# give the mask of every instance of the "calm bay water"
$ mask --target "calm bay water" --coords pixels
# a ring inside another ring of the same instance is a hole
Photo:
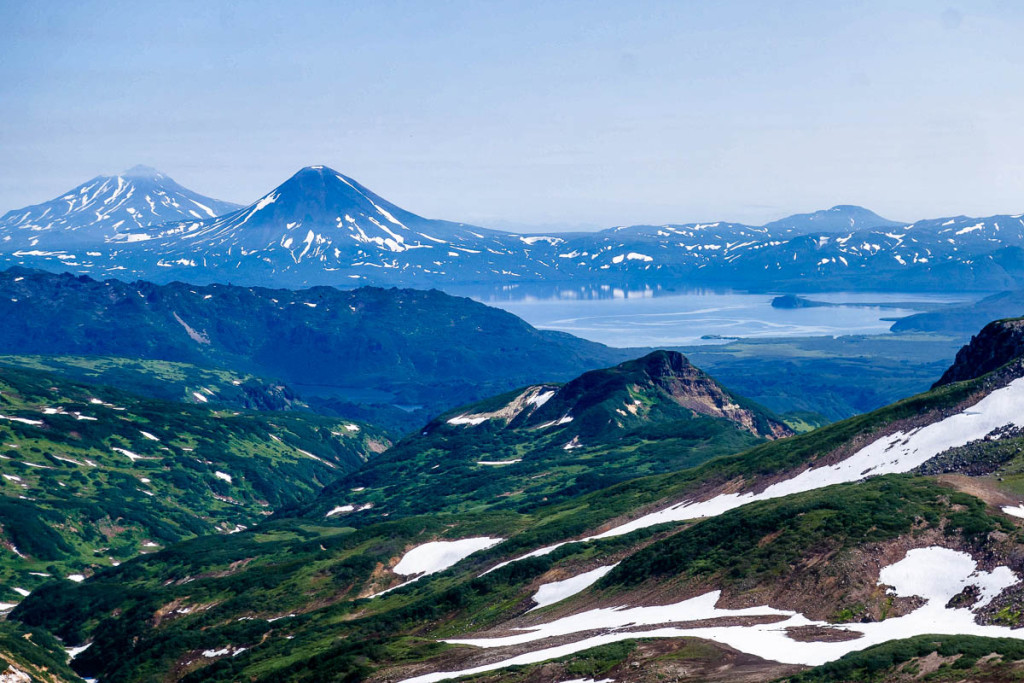
[[[651,290],[632,292],[606,289],[598,294],[571,290],[535,296],[500,291],[473,298],[511,312],[541,329],[559,330],[616,347],[649,346],[675,346],[723,342],[722,337],[756,338],[888,333],[893,319],[932,309],[943,304],[970,301],[972,297],[898,293],[817,293],[805,295],[810,299],[842,305],[832,307],[793,309],[772,309],[771,302],[775,295],[707,291],[657,295]]]

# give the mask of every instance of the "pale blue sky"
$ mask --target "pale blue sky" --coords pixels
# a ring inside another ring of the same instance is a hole
[[[237,202],[250,202],[305,164],[329,164],[405,208],[427,216],[479,223],[593,225],[723,219],[757,222],[840,203],[859,203],[898,220],[961,213],[1024,212],[1024,8],[1020,2],[271,2],[0,2],[0,212],[49,198],[92,176],[142,163],[157,167],[198,192]]]

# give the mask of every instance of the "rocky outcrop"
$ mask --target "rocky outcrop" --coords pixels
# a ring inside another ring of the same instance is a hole
[[[956,382],[977,378],[1002,366],[1024,354],[1024,319],[1018,318],[996,321],[988,324],[963,347],[957,354],[954,362],[951,366],[933,386],[935,388]]]
[[[611,368],[588,372],[563,386],[549,401],[530,416],[530,421],[538,424],[556,421],[565,416],[572,416],[579,422],[585,421],[594,429],[601,429],[605,426],[621,429],[630,429],[646,424],[676,420],[685,414],[726,419],[757,436],[772,439],[791,435],[792,431],[763,408],[731,393],[677,352],[661,350]]]

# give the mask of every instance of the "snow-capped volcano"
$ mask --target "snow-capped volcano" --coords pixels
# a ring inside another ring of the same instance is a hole
[[[211,218],[236,209],[237,205],[204,196],[181,186],[165,174],[146,166],[136,166],[118,175],[96,177],[56,198],[44,203],[10,211],[0,218],[0,243],[5,251],[16,249],[64,249],[70,246],[101,244],[120,235],[141,230],[154,224],[191,218],[196,219]]]
[[[266,282],[282,278],[302,284],[338,282],[341,277],[375,282],[390,279],[375,276],[384,272],[408,271],[418,276],[445,276],[454,259],[485,255],[483,267],[499,273],[489,257],[508,259],[507,241],[522,247],[518,240],[503,233],[447,221],[427,219],[396,206],[349,177],[322,165],[304,168],[251,205],[214,219],[171,222],[118,236],[107,246],[134,265],[149,261],[169,276],[179,270],[188,279],[200,271],[231,273],[231,277]]]
[[[324,166],[310,166],[302,169],[282,184],[250,205],[221,217],[162,226],[146,235],[123,236],[126,241],[143,239],[179,239],[193,249],[202,250],[236,246],[246,252],[278,248],[287,250],[296,262],[327,254],[365,250],[397,253],[466,237],[480,239],[484,231],[475,227],[472,232],[459,224],[427,219],[407,211],[387,201],[352,179]]]
[[[823,289],[935,290],[951,285],[980,292],[1022,288],[1024,281],[1024,216],[958,217],[899,224],[853,204],[792,216],[760,226],[723,222],[624,226],[591,233],[517,234],[422,217],[395,205],[353,179],[325,166],[305,167],[246,208],[235,207],[191,193],[156,171],[138,168],[111,178],[98,178],[49,203],[7,214],[0,222],[0,264],[158,281],[226,282],[294,287],[363,284],[428,287],[534,283],[600,286],[602,291],[643,290],[687,285],[806,291],[808,281]]]

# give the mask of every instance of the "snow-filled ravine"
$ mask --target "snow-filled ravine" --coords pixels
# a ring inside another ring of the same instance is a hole
[[[982,438],[998,428],[1009,425],[1024,426],[1024,378],[1018,378],[962,411],[932,424],[906,432],[900,431],[878,439],[839,463],[806,470],[789,479],[773,484],[760,493],[737,493],[723,494],[705,501],[686,501],[643,516],[604,532],[571,543],[619,536],[654,525],[716,516],[751,502],[773,499],[837,484],[854,482],[871,476],[909,472],[940,453]],[[566,542],[539,549],[494,567],[489,572],[518,559],[546,555]],[[1018,515],[1015,508],[1003,509],[1009,514],[1024,516],[1024,505]]]
[[[512,666],[537,663],[606,644],[641,636],[645,638],[694,637],[715,641],[767,660],[812,666],[832,661],[848,653],[892,640],[927,634],[957,634],[1024,639],[1024,632],[1001,626],[988,626],[975,623],[975,611],[991,602],[1001,591],[1018,583],[1020,578],[1004,565],[989,572],[977,570],[976,562],[966,553],[938,547],[910,550],[902,560],[882,569],[879,582],[899,597],[919,596],[927,602],[907,615],[872,623],[836,625],[809,619],[800,613],[763,606],[735,610],[716,608],[721,592],[715,591],[670,605],[645,607],[622,607],[594,609],[535,626],[518,629],[521,633],[501,638],[453,639],[444,642],[487,648],[522,645],[550,638],[603,630],[607,632],[552,647],[542,647],[523,654],[466,670],[431,673],[407,679],[401,683],[431,683]],[[791,639],[788,629],[812,626],[846,631],[855,638],[837,642],[808,642]],[[775,619],[771,622],[744,626],[695,627],[671,626],[705,619],[751,617]],[[948,601],[969,586],[977,587],[980,598],[973,607],[948,608]]]

